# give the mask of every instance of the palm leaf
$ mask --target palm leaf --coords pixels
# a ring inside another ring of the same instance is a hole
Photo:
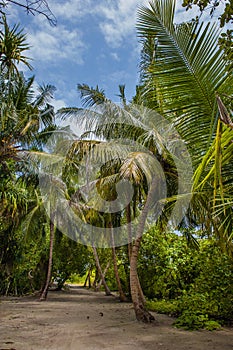
[[[174,122],[177,129],[186,141],[194,155],[199,158],[201,152],[207,148],[209,144],[209,140],[208,136],[213,134],[214,127],[216,122],[217,108],[215,97],[216,91],[221,89],[227,77],[223,55],[217,44],[217,40],[219,36],[219,31],[216,24],[209,24],[184,23],[177,25],[174,24],[174,16],[175,0],[155,0],[150,2],[149,7],[141,7],[138,12],[138,18],[137,27],[139,36],[144,43],[146,38],[153,37],[156,42],[155,58],[143,75],[144,93],[146,100],[150,101],[150,107],[157,104],[158,95],[162,95],[162,108],[160,108],[167,117]]]

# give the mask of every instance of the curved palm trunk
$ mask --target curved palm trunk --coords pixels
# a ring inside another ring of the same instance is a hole
[[[93,248],[93,252],[96,264],[96,266],[98,270],[100,276],[104,287],[105,289],[105,293],[108,297],[109,296],[111,295],[111,292],[105,280],[105,278],[103,274],[99,260],[97,251],[95,246],[91,247]]]
[[[139,280],[137,272],[137,264],[138,254],[142,237],[140,237],[135,240],[133,247],[130,265],[130,279],[131,295],[133,303],[135,313],[137,321],[142,321],[146,323],[151,322],[154,320],[154,316],[149,313],[145,308],[145,299]]]
[[[49,257],[47,274],[46,281],[44,287],[40,296],[40,300],[46,300],[50,282],[51,278],[52,270],[53,249],[54,241],[55,227],[54,222],[54,218],[51,217],[50,226],[50,242]]]
[[[153,315],[148,312],[145,307],[145,298],[141,287],[140,282],[138,277],[137,268],[138,255],[139,251],[145,224],[148,213],[152,202],[156,183],[154,178],[151,184],[146,203],[142,212],[138,226],[137,233],[137,237],[133,245],[131,257],[130,262],[130,281],[131,295],[133,303],[135,313],[137,320],[142,321],[147,323],[155,320]]]

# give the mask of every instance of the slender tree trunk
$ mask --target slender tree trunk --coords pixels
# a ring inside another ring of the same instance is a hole
[[[108,270],[110,265],[110,261],[109,260],[103,272],[103,275],[105,279],[105,276]],[[101,278],[95,289],[96,291],[100,291],[99,290],[102,284],[102,280]]]
[[[90,279],[91,273],[91,269],[89,269],[88,272],[87,276],[84,283],[83,287],[86,287],[88,281],[88,288],[91,288],[91,283]]]
[[[130,203],[129,203],[126,208],[126,217],[127,221],[128,237],[128,250],[129,262],[131,257],[132,251],[132,237],[131,220],[131,208]]]
[[[127,222],[128,238],[128,245],[127,243],[128,253],[129,264],[130,266],[130,262],[132,253],[132,240],[133,242],[132,235],[131,218],[131,204],[129,203],[126,208],[126,218]],[[127,276],[128,289],[130,297],[131,297],[130,279],[129,277],[130,277],[128,273]]]
[[[130,261],[130,279],[131,295],[136,316],[137,320],[142,321],[146,323],[154,321],[154,316],[149,313],[145,308],[145,298],[143,292],[141,288],[140,282],[138,277],[137,268],[138,255],[139,251],[145,224],[146,220],[151,204],[153,201],[153,197],[155,189],[155,179],[153,179],[150,188],[145,205],[142,211],[140,219],[138,226],[136,238],[132,249],[132,253]]]
[[[100,279],[102,278],[99,279],[99,273],[97,268],[95,265],[95,277],[93,283],[93,288],[96,290],[98,280],[102,280]]]
[[[92,270],[89,271],[88,280],[88,287],[90,290],[91,286],[91,280]]]
[[[47,274],[46,281],[40,297],[40,300],[46,300],[50,282],[51,278],[52,270],[53,249],[54,239],[55,229],[54,220],[54,216],[51,216],[50,225],[50,242],[49,257]]]
[[[120,279],[119,274],[117,263],[117,259],[115,247],[114,235],[112,225],[112,223],[110,223],[111,234],[112,252],[113,261],[114,269],[115,276],[118,288],[119,296],[121,302],[126,302],[127,300],[127,298],[123,291]]]
[[[96,264],[96,266],[98,270],[100,276],[102,280],[103,285],[105,289],[105,294],[108,296],[112,295],[111,294],[110,290],[106,283],[105,278],[102,271],[99,260],[96,248],[95,246],[91,247],[93,248],[93,252]]]

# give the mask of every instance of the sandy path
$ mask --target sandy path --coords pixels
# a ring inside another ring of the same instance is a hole
[[[189,332],[178,329],[172,327],[173,319],[163,315],[155,315],[158,321],[158,325],[145,325],[135,321],[134,312],[130,303],[119,303],[113,296],[107,297],[102,293],[97,293],[80,288],[73,288],[65,292],[49,292],[48,302],[38,302],[34,297],[14,298],[2,298],[0,305],[0,350],[6,349],[25,350],[100,350],[104,349],[113,350],[233,350],[233,329],[229,328],[214,332],[202,331]]]

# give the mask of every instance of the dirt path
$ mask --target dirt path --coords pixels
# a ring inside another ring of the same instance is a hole
[[[233,350],[233,328],[213,332],[203,331],[190,332],[172,328],[173,319],[163,315],[155,315],[158,321],[158,325],[145,325],[135,321],[134,312],[130,303],[119,303],[113,296],[107,297],[101,293],[97,293],[80,288],[73,288],[65,292],[49,292],[48,302],[38,302],[35,297],[13,298],[2,298],[0,305],[0,349],[30,350],[100,350],[104,349],[113,350]]]

